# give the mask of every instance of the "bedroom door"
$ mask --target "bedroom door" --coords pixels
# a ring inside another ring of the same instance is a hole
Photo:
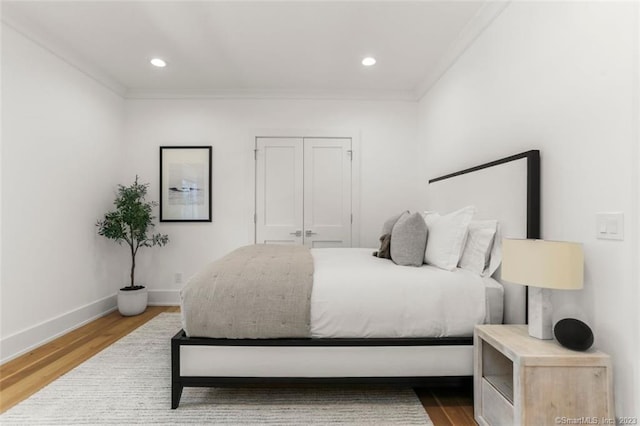
[[[256,243],[287,244],[303,244],[310,247],[351,247],[351,138],[256,138]]]
[[[311,247],[351,247],[351,139],[345,138],[304,138],[304,245]]]
[[[256,243],[285,244],[303,244],[303,138],[258,138],[256,146],[256,208],[255,212],[256,232]]]

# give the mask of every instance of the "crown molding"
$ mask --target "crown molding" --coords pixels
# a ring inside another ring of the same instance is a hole
[[[232,89],[228,90],[212,89],[178,89],[174,90],[152,89],[130,89],[123,95],[127,99],[266,99],[289,100],[343,100],[366,101],[393,101],[414,102],[418,100],[413,90],[402,90],[258,90]]]
[[[474,16],[465,26],[457,38],[450,46],[445,54],[419,85],[416,90],[415,97],[418,100],[422,99],[435,84],[439,81],[464,53],[494,21],[505,9],[511,2],[511,0],[499,0],[497,1],[486,1]]]
[[[8,13],[7,8],[3,8],[0,21],[1,19],[2,24],[10,28],[47,51],[104,87],[121,97],[125,96],[127,88],[80,56],[76,52],[69,48],[49,34],[47,34],[36,26],[23,17],[15,13]]]

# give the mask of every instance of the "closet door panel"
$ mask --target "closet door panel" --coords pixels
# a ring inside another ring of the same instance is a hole
[[[334,138],[304,138],[304,244],[310,247],[351,247],[351,140],[347,138],[342,139]]]
[[[257,138],[256,147],[256,243],[283,244],[303,244],[303,142],[301,138]]]

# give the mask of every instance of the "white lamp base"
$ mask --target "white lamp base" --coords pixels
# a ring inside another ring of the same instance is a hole
[[[546,340],[553,339],[551,310],[552,312],[551,295],[551,290],[542,288],[528,286],[528,327],[529,335],[536,338]]]

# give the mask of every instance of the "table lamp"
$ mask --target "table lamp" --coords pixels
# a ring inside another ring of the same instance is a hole
[[[503,254],[501,278],[506,281],[529,286],[528,293],[528,323],[529,335],[541,339],[552,339],[551,289],[562,289],[566,290],[579,289],[583,288],[583,276],[584,262],[582,245],[577,243],[528,239],[504,239],[502,248]]]

